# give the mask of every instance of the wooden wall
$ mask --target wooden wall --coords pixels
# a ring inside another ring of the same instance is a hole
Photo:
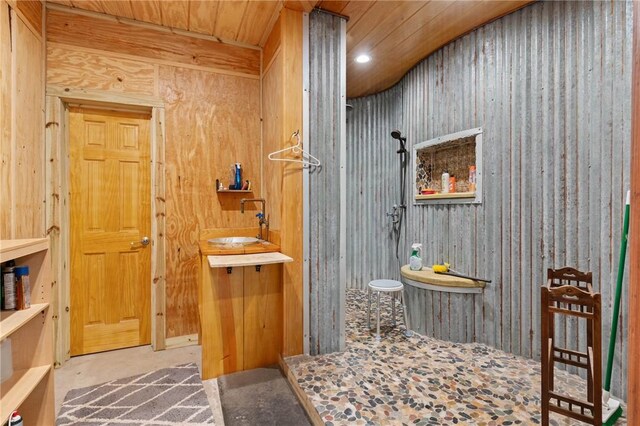
[[[43,136],[44,110],[44,63],[42,25],[42,4],[38,1],[3,2],[0,6],[0,155],[0,239],[41,237],[45,235],[44,180],[45,173],[44,158],[45,152]]]
[[[290,136],[296,130],[302,131],[302,94],[303,90],[302,73],[302,13],[284,8],[264,48],[263,59],[264,66],[263,79],[263,111],[264,117],[263,128],[264,158],[269,153],[291,145]],[[302,212],[302,166],[298,163],[273,162],[265,159],[264,168],[265,181],[264,194],[269,206],[277,206],[270,210],[271,218],[271,226],[281,231],[281,247],[283,253],[293,258],[294,262],[285,264],[283,268],[283,308],[284,319],[283,342],[283,356],[301,354],[303,350],[303,304],[302,267],[303,263],[302,232],[303,223]],[[306,135],[301,135],[303,142]]]
[[[140,24],[122,23],[113,18],[74,12],[60,8],[47,10],[47,87],[80,89],[157,98],[164,102],[166,142],[166,334],[168,338],[193,334],[198,330],[196,281],[198,264],[198,241],[200,230],[209,228],[257,226],[256,215],[239,213],[239,195],[216,195],[215,178],[228,181],[234,161],[242,163],[245,178],[252,181],[255,196],[260,196],[261,147],[260,102],[260,50],[243,46],[219,43],[211,38],[174,34],[170,30]]]

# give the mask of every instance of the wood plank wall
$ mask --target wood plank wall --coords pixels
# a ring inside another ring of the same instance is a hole
[[[221,227],[248,227],[257,225],[254,213],[240,214],[238,194],[215,194],[215,178],[221,178],[228,184],[233,163],[242,162],[245,178],[251,180],[255,196],[261,196],[260,50],[236,45],[223,44],[211,39],[173,34],[166,29],[120,22],[113,18],[74,12],[58,8],[47,10],[47,85],[52,87],[90,90],[108,93],[139,95],[161,99],[165,106],[166,158],[166,334],[168,338],[193,334],[198,332],[197,297],[198,241],[200,230]]]
[[[476,296],[472,305],[468,297],[434,292],[424,308],[430,334],[441,339],[480,342],[523,356],[540,359],[540,287],[544,282],[547,268],[567,265],[594,272],[595,289],[602,292],[604,352],[609,334],[625,197],[630,182],[631,92],[633,9],[632,2],[538,2],[485,26],[440,49],[413,69],[394,89],[374,96],[351,100],[354,106],[348,117],[348,150],[356,159],[350,183],[362,189],[354,193],[348,255],[352,267],[347,285],[363,289],[369,279],[396,276],[397,266],[381,271],[378,266],[389,258],[382,248],[393,245],[388,218],[384,215],[398,199],[396,146],[388,133],[396,125],[407,137],[408,146],[445,134],[483,126],[484,193],[482,205],[408,206],[406,236],[399,255],[406,264],[411,242],[423,242],[425,264],[448,260],[459,270],[493,279],[482,296]],[[627,393],[628,351],[629,307],[623,304],[613,375],[613,395],[625,397]],[[558,326],[557,336],[562,346],[574,347],[585,343],[585,330],[573,320]],[[379,175],[391,176],[381,187]],[[627,284],[621,300],[629,300]],[[412,182],[408,182],[409,194],[413,194]]]
[[[0,201],[0,239],[41,237],[45,235],[44,181],[45,177],[44,154],[44,88],[42,83],[44,76],[44,64],[42,22],[42,4],[38,1],[30,1],[11,3],[3,1],[0,7],[0,92],[0,176],[1,180]]]
[[[263,97],[263,121],[264,157],[269,153],[291,145],[290,135],[297,130],[302,131],[302,94],[303,90],[302,75],[302,13],[284,8],[264,48]],[[283,311],[284,319],[283,342],[283,355],[287,356],[303,353],[303,344],[302,267],[303,263],[302,234],[303,221],[302,214],[302,166],[297,163],[275,162],[265,160],[264,167],[265,182],[264,195],[269,206],[276,206],[270,210],[272,226],[281,231],[281,247],[283,253],[295,260],[283,266]],[[301,134],[303,142],[306,135]]]

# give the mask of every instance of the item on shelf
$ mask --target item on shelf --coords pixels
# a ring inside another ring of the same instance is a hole
[[[22,418],[16,409],[11,415],[8,424],[8,426],[23,426],[23,422]]]
[[[436,193],[437,192],[433,189],[431,188],[427,188],[421,191],[422,196],[423,195],[432,195]]]
[[[30,292],[29,270],[28,266],[19,266],[14,269],[16,284],[16,308],[19,310],[27,309],[31,307]]]
[[[456,191],[456,180],[455,175],[451,175],[449,179],[449,193],[455,193]]]
[[[441,182],[441,192],[444,194],[449,192],[449,180],[450,176],[447,170],[445,170],[442,175]]]
[[[413,243],[412,246],[412,252],[409,261],[410,269],[414,271],[418,271],[422,270],[422,255],[421,257],[422,243]]]
[[[3,289],[4,293],[4,304],[1,309],[8,310],[12,310],[16,309],[16,281],[15,277],[14,266],[9,265],[2,268],[3,279],[4,287]]]
[[[469,166],[469,187],[468,191],[471,192],[475,192],[476,190],[476,167],[476,165]]]
[[[238,190],[242,189],[242,170],[241,165],[240,163],[236,163],[234,167],[234,177],[235,175],[234,184],[234,189]]]

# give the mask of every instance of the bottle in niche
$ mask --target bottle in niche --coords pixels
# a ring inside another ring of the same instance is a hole
[[[476,190],[476,167],[477,166],[473,165],[469,167],[469,187],[468,191],[471,192],[475,192]]]
[[[445,170],[442,175],[441,182],[441,192],[444,194],[449,193],[449,182],[450,176],[447,170]]]
[[[456,180],[455,175],[451,175],[449,179],[449,193],[455,193],[456,191]]]

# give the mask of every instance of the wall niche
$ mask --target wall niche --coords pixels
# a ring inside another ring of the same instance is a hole
[[[482,198],[482,128],[475,128],[442,136],[416,144],[413,149],[413,179],[414,205],[429,204],[447,204],[480,203]]]

